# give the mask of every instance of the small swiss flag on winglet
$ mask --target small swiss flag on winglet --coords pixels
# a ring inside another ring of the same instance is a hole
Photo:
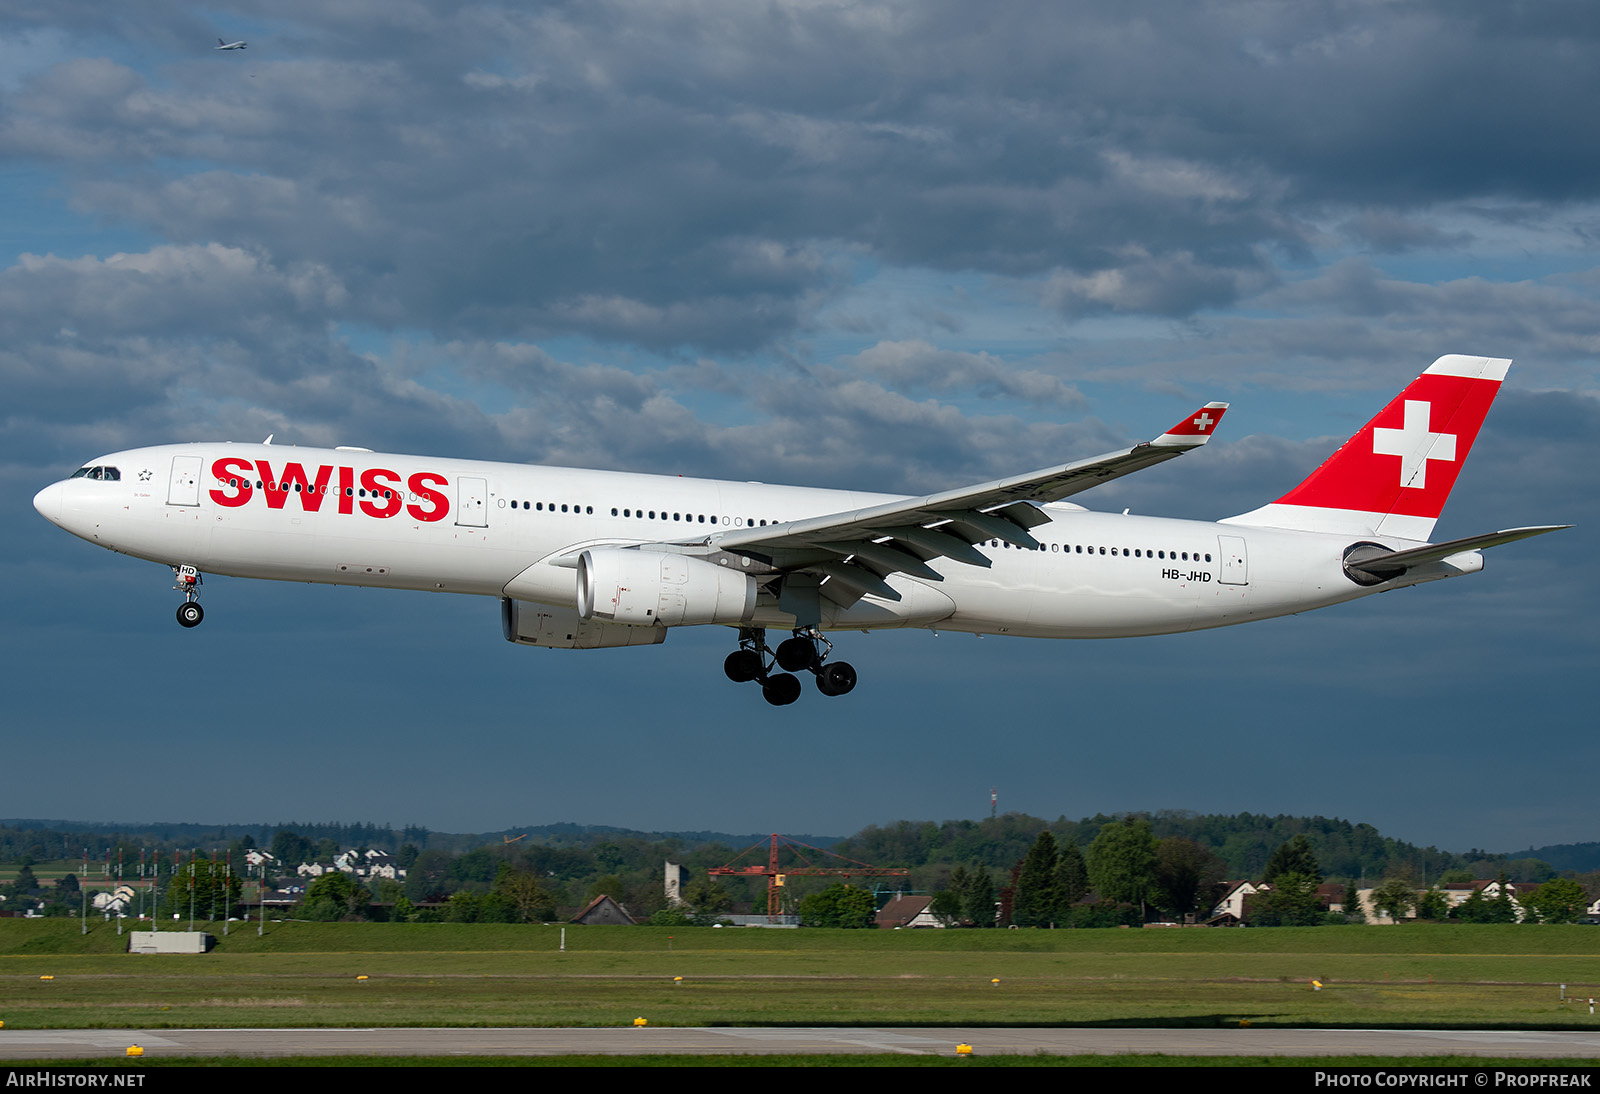
[[[1223,402],[1212,402],[1206,404],[1180,421],[1152,443],[1159,445],[1181,444],[1186,445],[1204,444],[1214,431],[1230,404]]]

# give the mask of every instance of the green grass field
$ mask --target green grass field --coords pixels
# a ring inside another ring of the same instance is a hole
[[[558,927],[268,923],[265,936],[241,923],[206,956],[129,956],[113,925],[95,921],[88,936],[71,920],[0,920],[0,1020],[9,1028],[292,1026],[606,1026],[645,1016],[653,1025],[794,1024],[1225,1026],[1237,1025],[1600,1028],[1584,1002],[1559,1003],[1559,983],[1575,1001],[1600,992],[1600,931],[1585,927],[1478,927],[1464,925],[1233,930],[955,931],[799,931],[568,927],[564,953]]]

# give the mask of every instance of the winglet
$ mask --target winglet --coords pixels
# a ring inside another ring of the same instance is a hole
[[[1149,443],[1155,446],[1170,447],[1196,447],[1207,442],[1229,406],[1227,402],[1209,402]]]

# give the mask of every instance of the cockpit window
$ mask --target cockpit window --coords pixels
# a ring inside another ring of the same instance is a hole
[[[92,466],[80,468],[71,475],[71,479],[84,478],[106,481],[120,481],[120,472],[118,468],[110,466]]]

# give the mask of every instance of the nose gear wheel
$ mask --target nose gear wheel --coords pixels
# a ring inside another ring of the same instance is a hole
[[[202,576],[194,566],[184,564],[173,566],[175,581],[174,589],[185,593],[185,602],[177,608],[176,617],[179,624],[187,629],[200,625],[204,615],[202,607],[198,602],[199,593],[198,588],[203,582]]]

